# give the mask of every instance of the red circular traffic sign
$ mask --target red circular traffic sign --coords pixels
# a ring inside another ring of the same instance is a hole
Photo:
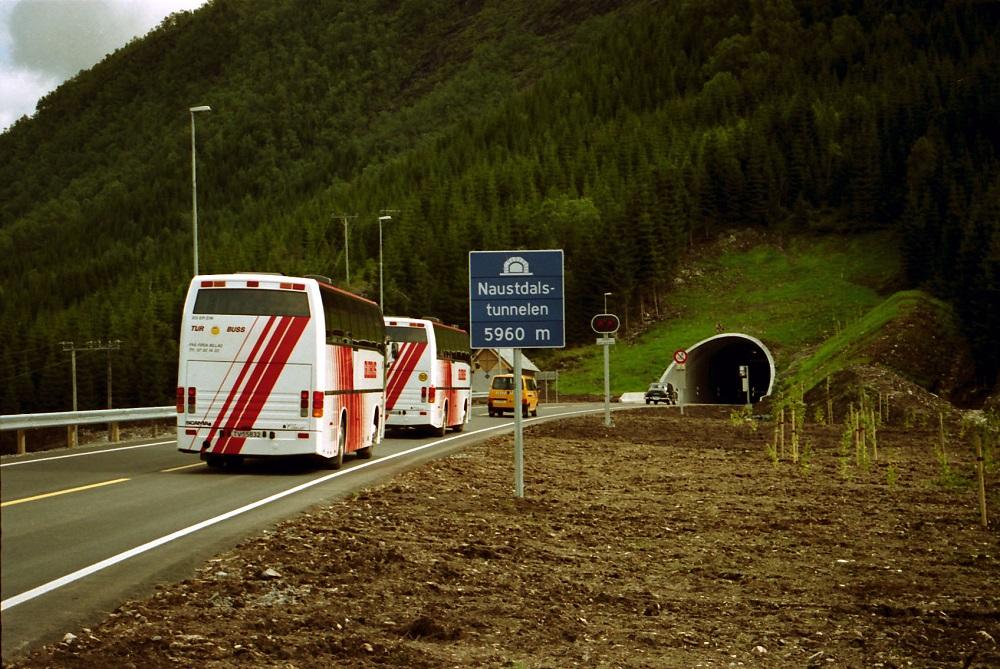
[[[620,322],[617,316],[609,313],[595,315],[592,319],[591,324],[592,328],[596,333],[606,335],[616,333],[620,326]]]
[[[688,356],[687,352],[683,349],[677,349],[673,355],[673,359],[675,363],[680,364],[684,364],[686,361]]]

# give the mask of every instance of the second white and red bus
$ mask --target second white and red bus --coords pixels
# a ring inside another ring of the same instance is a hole
[[[449,428],[460,432],[470,419],[471,399],[471,356],[468,333],[456,327],[443,324],[436,319],[387,316],[385,322],[388,341],[388,366],[385,397],[387,425],[391,427],[429,429],[442,436]]]

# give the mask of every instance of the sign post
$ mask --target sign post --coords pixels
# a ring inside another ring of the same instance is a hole
[[[686,366],[688,355],[685,349],[677,349],[672,356],[678,370],[684,374],[684,383],[678,394],[682,397],[679,398],[680,414],[684,416],[684,407],[687,397]]]
[[[564,278],[563,250],[472,251],[469,255],[470,309],[470,342],[472,348],[513,348],[514,382],[515,496],[524,497],[523,470],[522,369],[521,348],[561,348],[565,346]]]
[[[747,399],[746,404],[747,407],[751,407],[749,384],[748,365],[739,365],[739,372],[742,382],[742,389],[746,394]]]
[[[604,426],[609,427],[613,426],[610,409],[610,374],[609,347],[615,343],[614,335],[620,327],[620,321],[615,314],[604,313],[593,316],[591,326],[595,333],[602,335],[597,340],[597,344],[603,346],[604,380],[604,401],[605,413]]]

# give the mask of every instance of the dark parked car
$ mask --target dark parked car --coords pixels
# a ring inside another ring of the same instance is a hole
[[[649,387],[644,396],[646,404],[663,402],[667,404],[676,404],[676,394],[672,384],[655,382],[649,385]]]

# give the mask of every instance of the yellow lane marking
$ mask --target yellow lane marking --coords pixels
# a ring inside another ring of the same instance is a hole
[[[5,507],[71,493],[77,492],[119,483],[126,482],[130,478],[121,478],[113,480],[72,488],[19,499],[11,500],[6,502],[0,503],[0,507]]]
[[[197,462],[197,463],[175,467],[162,470],[160,470],[160,473],[167,473],[176,471],[195,467],[204,466],[205,462]]]

